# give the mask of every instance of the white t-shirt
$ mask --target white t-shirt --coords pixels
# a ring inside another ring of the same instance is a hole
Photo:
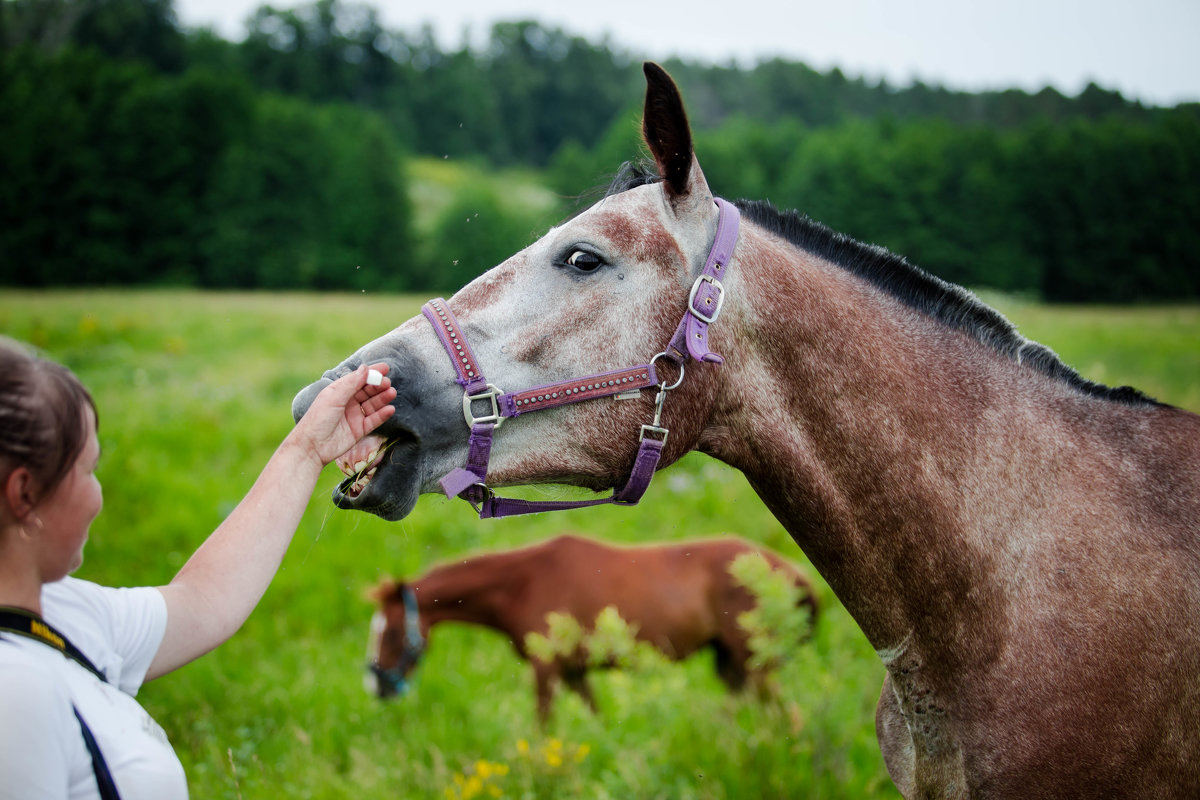
[[[42,588],[43,618],[70,639],[109,680],[103,683],[84,667],[47,645],[24,636],[4,632],[0,646],[0,800],[98,800],[99,796],[91,759],[72,707],[77,708],[97,741],[122,800],[186,800],[188,793],[183,767],[161,728],[134,698],[164,635],[167,615],[165,600],[154,587],[115,589],[68,577]]]

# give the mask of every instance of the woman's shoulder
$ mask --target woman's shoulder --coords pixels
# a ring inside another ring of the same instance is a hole
[[[155,587],[114,588],[69,576],[59,581],[44,585],[42,591],[43,618],[58,629],[106,675],[109,681],[131,694],[135,694],[162,639],[166,624],[166,605],[161,593]]]
[[[48,618],[51,611],[60,616],[81,616],[90,618],[93,623],[105,623],[112,618],[127,614],[148,602],[154,602],[155,596],[162,597],[156,588],[150,587],[111,587],[71,576],[67,576],[60,580],[42,585],[42,602]]]
[[[53,709],[57,709],[58,713],[70,715],[71,703],[70,694],[50,659],[62,659],[58,653],[43,645],[14,636],[0,636],[0,718],[7,720],[27,719],[26,713],[34,712],[44,714]]]

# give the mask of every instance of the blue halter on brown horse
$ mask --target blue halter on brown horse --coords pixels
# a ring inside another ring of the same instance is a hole
[[[533,662],[539,719],[547,720],[557,685],[561,682],[596,709],[587,674],[594,666],[584,647],[546,659],[531,658],[526,646],[528,633],[548,634],[550,613],[568,614],[588,631],[604,608],[613,607],[639,638],[673,660],[682,660],[707,647],[714,650],[717,674],[731,691],[752,685],[765,692],[768,667],[755,667],[749,632],[739,621],[739,615],[755,607],[755,598],[729,571],[734,560],[743,554],[760,553],[773,570],[788,576],[797,590],[800,606],[807,610],[810,627],[817,621],[818,603],[809,578],[777,554],[734,536],[625,547],[567,534],[523,548],[487,553],[442,564],[407,582],[383,581],[371,594],[380,607],[372,621],[372,642],[369,656],[370,688],[382,698],[403,692],[424,651],[432,628],[449,621],[490,627],[507,637],[520,657]]]
[[[568,483],[602,492],[617,487],[615,502],[635,502],[651,470],[697,449],[741,470],[852,614],[887,669],[875,721],[887,768],[905,797],[1197,797],[1200,785],[1200,416],[1150,400],[1134,390],[1103,387],[1085,380],[977,299],[892,255],[760,202],[716,201],[696,160],[681,96],[666,72],[648,63],[644,132],[659,178],[629,171],[607,197],[464,287],[431,315],[416,317],[365,347],[296,398],[297,416],[324,382],[365,361],[387,360],[398,391],[395,415],[351,462],[367,462],[335,494],[336,504],[399,520],[422,493],[446,490],[470,499],[485,516],[531,509],[495,498],[492,487],[525,483]]]

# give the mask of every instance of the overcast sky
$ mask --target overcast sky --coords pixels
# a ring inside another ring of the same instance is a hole
[[[484,39],[493,21],[531,19],[598,42],[607,33],[613,46],[656,60],[672,56],[718,63],[734,59],[748,67],[761,57],[780,56],[803,62],[823,72],[838,66],[848,75],[905,86],[915,79],[963,90],[1018,88],[1033,92],[1049,85],[1073,97],[1091,81],[1145,103],[1165,105],[1200,100],[1200,0],[835,0],[818,3],[801,0],[596,0],[584,3],[571,0],[373,0],[385,29],[412,31],[429,22],[442,49],[456,49],[464,42]],[[227,39],[240,40],[244,34],[244,21],[263,0],[174,0],[180,22],[188,27],[210,26]],[[288,8],[303,4],[292,0],[275,0],[274,6]]]

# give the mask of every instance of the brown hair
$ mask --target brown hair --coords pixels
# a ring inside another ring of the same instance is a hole
[[[88,431],[84,408],[90,407],[95,415],[95,403],[89,392],[69,369],[34,354],[31,349],[13,340],[0,337],[0,481],[6,480],[14,469],[25,466],[36,480],[40,496],[46,496],[64,479],[87,441]]]

